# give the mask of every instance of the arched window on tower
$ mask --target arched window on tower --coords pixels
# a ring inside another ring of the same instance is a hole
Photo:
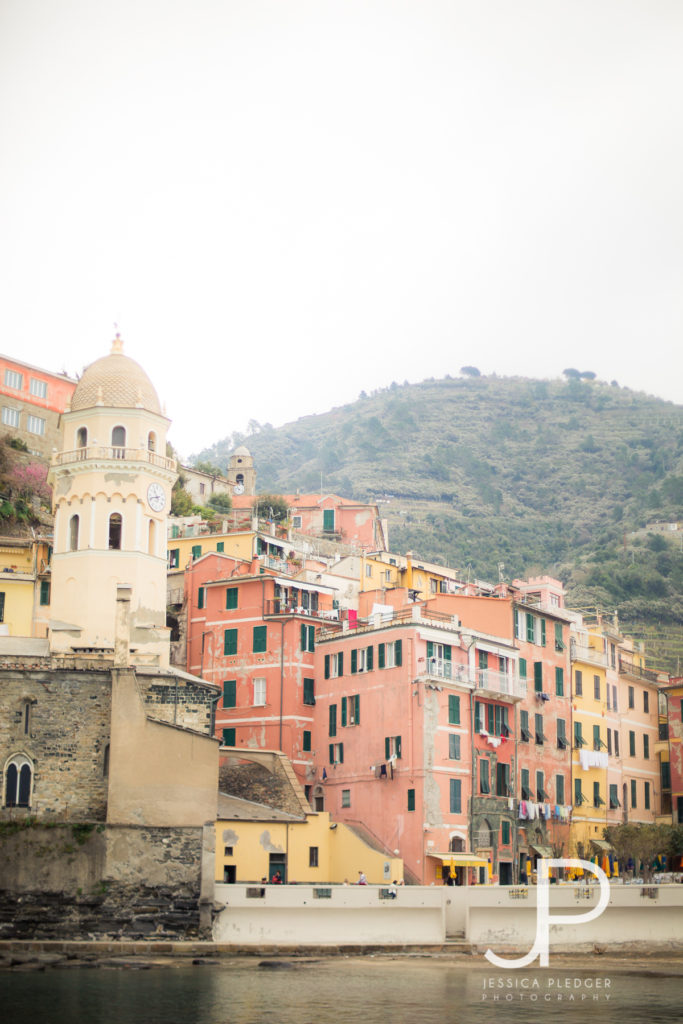
[[[81,459],[85,457],[85,449],[87,448],[88,438],[88,432],[86,427],[80,427],[77,432],[76,439],[76,448],[82,450],[79,455]]]
[[[69,524],[69,550],[74,551],[78,550],[79,542],[79,517],[77,513],[71,517]]]
[[[108,545],[110,550],[120,550],[122,542],[122,517],[120,513],[112,513],[109,518],[109,543]]]
[[[115,426],[112,431],[112,439],[113,457],[121,459],[125,458],[126,432],[125,428],[122,426]]]
[[[148,554],[152,555],[156,555],[156,522],[150,519],[148,529]]]
[[[10,758],[6,765],[5,772],[5,784],[4,807],[30,807],[31,801],[33,768],[32,764],[24,754],[17,754]]]
[[[244,484],[244,476],[241,472],[236,475],[236,484],[243,486]]]
[[[156,452],[157,444],[157,440],[155,431],[150,431],[148,437],[148,450],[152,452]]]

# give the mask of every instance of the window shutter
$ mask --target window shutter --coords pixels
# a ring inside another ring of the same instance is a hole
[[[351,674],[355,674],[357,671],[357,649],[351,649]]]
[[[312,748],[311,737],[311,732],[307,730],[303,730],[303,752],[310,752]]]
[[[199,586],[197,593],[197,608],[201,610],[205,605],[205,589],[203,586]]]
[[[337,718],[336,714],[337,710],[336,704],[330,704],[329,709],[329,736],[332,737],[336,736],[336,724]]]
[[[433,657],[433,653],[434,647],[433,642],[429,641],[427,641],[427,658],[430,659]]]
[[[407,794],[407,811],[415,811],[415,789],[408,789]]]
[[[331,765],[334,764],[334,744],[329,744],[329,762]]]
[[[385,644],[382,643],[378,645],[378,669],[385,669]]]
[[[449,695],[448,700],[448,716],[450,724],[460,724],[460,698],[456,695]]]
[[[237,653],[237,629],[228,629],[224,631],[224,655],[233,655]]]
[[[541,627],[541,645],[546,647],[546,623],[545,619],[540,619]]]
[[[495,731],[494,716],[494,704],[486,704],[487,720],[487,730],[490,735],[493,735]]]
[[[531,643],[535,643],[534,617],[530,613],[526,613],[526,636],[527,642]]]
[[[519,658],[519,673],[520,679],[526,679],[527,675],[527,660],[524,658]]]
[[[366,660],[366,671],[373,671],[373,652],[374,648],[370,645],[367,649]]]
[[[230,610],[238,607],[238,587],[232,587],[226,589],[226,609]]]
[[[306,641],[307,637],[306,628],[307,628],[305,624],[301,624],[300,631],[300,646],[302,652],[306,651]]]
[[[339,666],[338,675],[343,677],[343,652],[340,651],[338,657],[338,668]]]
[[[347,699],[345,696],[341,698],[341,726],[346,728],[347,724]]]
[[[562,667],[555,667],[555,678],[556,696],[564,696],[564,676]]]
[[[354,711],[355,723],[357,726],[360,722],[360,715],[359,711],[360,705],[360,695],[356,694],[353,699],[354,699]]]
[[[451,662],[452,659],[451,654],[451,645],[444,645],[444,662]]]
[[[543,667],[542,662],[534,662],[534,684],[535,692],[542,692],[543,686]]]
[[[513,610],[514,632],[515,639],[520,637],[519,620],[519,612],[516,608]]]
[[[228,680],[224,682],[223,699],[223,708],[231,708],[236,706],[236,680]]]
[[[345,744],[341,743],[338,745],[339,753],[339,762],[341,765],[344,761],[344,745]]]
[[[330,679],[330,655],[326,653],[324,660],[324,675],[325,679]]]
[[[224,553],[224,543],[225,542],[221,541],[217,543],[217,548],[216,546],[217,553]]]
[[[315,648],[315,626],[308,626],[308,651],[313,652]]]
[[[236,732],[235,728],[227,728],[222,730],[222,742],[224,746],[236,746]]]
[[[395,640],[395,666],[402,666],[402,639]]]
[[[399,736],[397,737],[396,738],[396,754],[397,758],[401,758],[401,737]]]
[[[385,758],[387,761],[390,757],[390,737],[385,737]]]
[[[267,626],[255,626],[253,629],[253,653],[263,653],[267,651]]]

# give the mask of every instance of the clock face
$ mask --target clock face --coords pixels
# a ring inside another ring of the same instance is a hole
[[[163,487],[157,483],[151,483],[148,488],[147,497],[149,505],[153,511],[158,512],[162,511],[164,509],[166,502],[166,497]]]
[[[235,484],[233,489],[234,493],[239,495],[243,493],[244,489],[244,485],[240,483],[236,483],[238,484]]]

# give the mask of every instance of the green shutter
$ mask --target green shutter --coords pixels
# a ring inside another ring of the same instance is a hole
[[[225,746],[236,746],[236,732],[235,728],[227,728],[222,730],[222,744]]]
[[[461,813],[461,779],[450,779],[450,813]]]
[[[378,669],[385,669],[385,643],[378,644]]]
[[[353,699],[354,699],[354,711],[355,723],[356,725],[360,724],[360,695],[356,694]]]
[[[357,671],[357,649],[351,649],[351,674],[355,674]]]
[[[304,730],[303,733],[303,752],[309,752],[312,750],[311,735],[312,735],[310,731]]]
[[[194,545],[192,548],[192,558],[196,560],[200,557],[202,553],[202,549],[201,545]]]
[[[344,761],[344,745],[345,744],[341,743],[338,745],[339,753],[339,762],[341,765]]]
[[[267,651],[267,626],[257,626],[253,627],[253,653],[263,653]]]
[[[407,811],[415,811],[415,789],[408,789],[407,794]]]
[[[521,679],[527,679],[527,660],[524,658],[519,658],[519,675]]]
[[[385,758],[387,761],[390,757],[390,737],[385,737]]]
[[[330,676],[330,655],[325,653],[324,660],[324,678],[329,680]]]
[[[326,532],[333,532],[335,528],[335,513],[334,509],[325,509],[323,512],[323,530]]]
[[[238,607],[238,587],[232,587],[226,589],[226,610],[232,610]]]
[[[219,541],[221,542],[217,542],[217,546],[216,549],[217,553],[224,553],[224,541]]]
[[[306,625],[302,623],[300,627],[300,647],[302,652],[306,652],[306,642],[307,638]]]
[[[337,724],[337,708],[336,704],[330,704],[329,709],[329,736],[332,737],[336,736]]]
[[[314,678],[304,678],[303,683],[303,703],[309,705],[315,705],[314,690]]]
[[[398,736],[394,739],[396,739],[396,757],[400,759],[401,757],[401,738],[402,737]]]
[[[545,619],[541,619],[541,645],[546,647],[546,623]]]
[[[534,617],[530,613],[526,613],[526,636],[527,642],[531,643],[535,643]]]
[[[223,708],[229,708],[236,707],[236,680],[226,680],[223,685]]]
[[[202,610],[205,606],[205,589],[203,586],[199,586],[197,593],[197,608]]]
[[[460,724],[460,696],[450,694],[448,698],[448,716],[449,724]]]
[[[224,655],[235,655],[237,652],[237,643],[238,633],[237,629],[226,629],[224,632]]]
[[[314,652],[315,648],[315,626],[308,626],[308,641],[307,650],[310,652]]]
[[[366,671],[372,671],[374,666],[373,663],[374,659],[373,652],[374,648],[370,645],[367,649],[366,658]]]
[[[48,605],[50,602],[50,581],[46,580],[42,580],[40,587],[40,606]]]
[[[339,669],[338,674],[340,677],[343,676],[343,652],[339,652],[338,661],[338,665]]]
[[[428,660],[432,658],[433,657],[433,653],[434,647],[433,642],[429,641],[427,641],[427,658]]]
[[[501,824],[501,841],[502,845],[510,845],[510,821],[503,820]]]
[[[346,728],[347,724],[347,697],[341,697],[341,726]],[[334,735],[331,732],[330,735]]]
[[[402,639],[395,640],[395,666],[402,666]]]
[[[542,662],[534,662],[534,686],[535,692],[542,692],[543,688],[543,667]]]
[[[564,671],[562,667],[555,667],[555,688],[557,696],[564,696]]]
[[[515,608],[513,611],[514,633],[515,638],[519,638],[519,611]]]
[[[334,763],[334,744],[329,744],[329,762],[332,766]]]
[[[452,654],[451,645],[444,645],[444,662],[451,662],[452,658]]]

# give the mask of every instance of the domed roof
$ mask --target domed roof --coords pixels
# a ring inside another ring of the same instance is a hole
[[[239,446],[233,453],[233,457],[247,457],[251,458],[251,454],[247,448],[243,446]]]
[[[134,408],[139,407],[161,415],[160,403],[156,392],[147,374],[137,362],[123,354],[121,341],[118,336],[112,344],[112,350],[110,354],[95,361],[86,368],[73,394],[70,407],[72,411],[81,410],[98,406],[120,408]]]

